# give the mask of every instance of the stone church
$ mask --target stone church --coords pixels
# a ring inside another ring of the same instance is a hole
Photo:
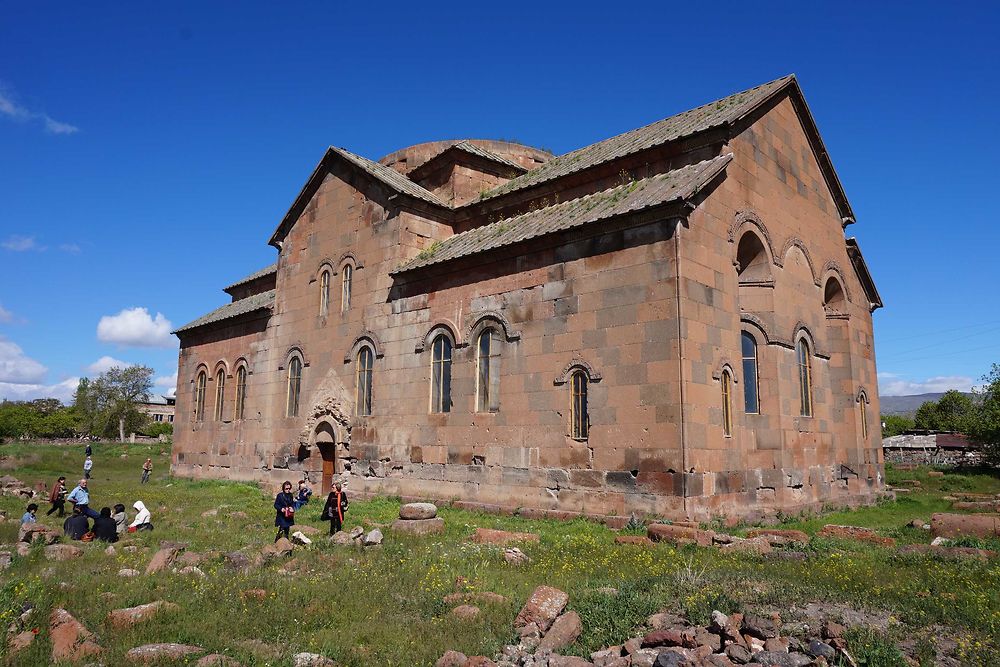
[[[279,482],[306,477],[324,491],[339,478],[355,496],[381,494],[455,502],[461,506],[539,516],[627,517],[631,514],[696,519],[872,501],[884,490],[871,313],[883,305],[856,240],[844,233],[855,217],[796,79],[787,76],[559,156],[511,142],[470,139],[424,143],[396,151],[376,162],[337,147],[328,148],[270,238],[277,261],[225,288],[232,301],[177,330],[180,344],[173,472],[184,476]]]

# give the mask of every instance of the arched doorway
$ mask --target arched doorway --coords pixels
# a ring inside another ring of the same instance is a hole
[[[322,471],[321,494],[329,494],[333,484],[333,479],[336,472],[336,435],[333,427],[328,421],[317,424],[314,436],[314,441],[322,458]]]

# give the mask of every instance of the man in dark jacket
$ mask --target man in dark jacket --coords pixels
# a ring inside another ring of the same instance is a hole
[[[93,530],[96,538],[102,541],[112,543],[118,541],[117,525],[112,516],[111,508],[105,507],[100,510],[100,516],[94,522]]]
[[[333,535],[343,529],[344,514],[347,510],[348,506],[348,502],[346,494],[342,489],[342,484],[338,481],[335,485],[335,489],[329,493],[321,518],[331,520],[330,535]]]
[[[64,523],[64,534],[72,540],[80,540],[90,529],[89,522],[87,518],[83,513],[81,506],[74,506],[72,514]]]

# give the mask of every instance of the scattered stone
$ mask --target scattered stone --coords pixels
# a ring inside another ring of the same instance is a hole
[[[26,557],[30,555],[30,545],[26,543],[22,542],[18,542],[15,546],[15,551],[18,556],[22,558]]]
[[[883,546],[895,546],[895,538],[881,537],[872,529],[854,526],[837,525],[829,524],[823,527],[819,534],[824,537],[828,537],[853,540],[867,542]]]
[[[781,541],[771,541],[772,546],[777,546],[792,543],[798,543],[805,544],[809,542],[810,538],[805,532],[796,530],[768,529],[756,529],[749,531],[747,535],[751,538],[763,536],[769,538],[785,538]]]
[[[247,556],[240,552],[229,552],[224,557],[224,566],[230,570],[241,571],[248,570],[251,566],[251,562]]]
[[[154,663],[166,660],[176,660],[205,651],[201,647],[176,643],[155,643],[140,646],[130,650],[124,655],[127,659],[134,662],[149,663]]]
[[[582,622],[577,612],[570,611],[557,618],[542,638],[538,646],[539,650],[550,650],[555,651],[570,645],[582,634]]]
[[[153,574],[169,567],[177,557],[183,547],[179,548],[175,546],[167,546],[162,548],[154,554],[146,569],[145,573],[147,576]]]
[[[8,641],[7,656],[12,657],[19,652],[31,646],[35,638],[35,633],[28,631],[24,631],[12,636]]]
[[[425,519],[398,519],[392,523],[391,528],[394,532],[405,533],[415,535],[423,535],[444,533],[444,519],[439,517],[436,518],[432,517]]]
[[[620,535],[615,537],[615,544],[630,545],[636,546],[651,547],[655,544],[653,542],[648,536],[628,535]]]
[[[552,654],[548,660],[548,667],[593,667],[593,663],[575,656],[563,656],[556,654]]]
[[[374,529],[364,536],[363,543],[365,547],[379,545],[383,542],[383,534],[378,528]]]
[[[331,536],[328,537],[328,540],[334,544],[343,546],[352,544],[354,541],[349,533],[342,531],[340,531]]]
[[[123,568],[118,571],[118,576],[124,578],[131,578],[140,576],[141,574],[139,570],[128,568]]]
[[[934,537],[930,544],[933,547],[937,547],[946,546],[951,544],[951,540],[947,538],[938,536],[940,537]]]
[[[116,554],[116,550],[114,546],[115,545],[109,545],[105,548],[104,553],[109,556],[115,556]]]
[[[249,518],[245,512],[241,511],[236,511],[229,514],[230,518],[241,519],[245,519]]]
[[[647,535],[653,541],[665,541],[680,545],[693,543],[702,546],[711,546],[714,535],[713,531],[671,524],[654,523],[647,526]]]
[[[459,592],[446,595],[442,600],[449,605],[464,601],[470,601],[492,603],[504,603],[508,600],[503,596],[493,592],[485,591],[476,591],[472,592]]]
[[[205,518],[210,517],[214,517],[218,515],[218,509],[211,509],[205,511],[201,513],[201,516]]]
[[[437,515],[438,508],[432,503],[418,502],[420,503],[410,503],[402,505],[399,514],[399,518],[405,520],[421,520],[434,519]]]
[[[506,563],[512,565],[520,565],[528,563],[530,560],[528,556],[521,550],[515,547],[504,548],[503,557]]]
[[[447,650],[436,662],[434,667],[464,667],[468,659],[465,654],[452,650]]]
[[[673,647],[679,647],[684,644],[681,630],[672,628],[656,630],[644,636],[641,642],[642,648]]]
[[[186,566],[178,570],[178,574],[184,575],[195,576],[201,578],[205,578],[208,576],[201,569],[196,566]]]
[[[350,539],[359,539],[363,537],[364,533],[364,529],[361,526],[357,526],[350,531]]]
[[[183,566],[189,566],[187,565],[195,566],[199,565],[206,558],[196,552],[186,551],[178,556],[175,561],[175,564]]]
[[[956,538],[961,537],[967,537],[990,538],[1000,536],[1000,516],[936,513],[931,516],[931,534],[936,537]]]
[[[652,667],[657,659],[660,652],[650,649],[639,649],[631,654],[631,667]]]
[[[6,551],[0,551],[0,571],[8,569],[11,566],[13,558],[13,553]]]
[[[301,652],[293,656],[293,667],[337,667],[336,663],[332,660],[316,653]]]
[[[247,590],[241,592],[241,596],[245,599],[250,599],[263,600],[267,598],[268,592],[264,589],[256,588]]]
[[[746,614],[743,619],[741,627],[741,631],[745,634],[763,640],[777,637],[779,633],[780,621],[752,614]]]
[[[49,632],[51,644],[51,662],[56,663],[63,661],[77,661],[87,656],[100,654],[103,650],[94,640],[94,635],[88,630],[76,619],[64,609],[56,608],[51,612],[49,622]]]
[[[921,519],[912,519],[907,525],[912,528],[921,529],[925,526],[925,521]]]
[[[261,555],[267,558],[282,556],[281,557],[289,556],[293,550],[293,544],[287,539],[281,536],[275,543],[264,546],[261,550]]]
[[[773,550],[770,542],[767,537],[761,536],[757,537],[734,541],[721,547],[723,551],[742,553],[748,553],[760,555],[770,554]]]
[[[41,542],[47,545],[52,545],[57,543],[61,536],[61,532],[37,522],[33,523],[20,524],[18,534],[18,542],[32,543],[35,542]]]
[[[941,478],[945,476],[945,473],[941,471],[930,471],[927,473],[928,477],[935,478]]]
[[[195,667],[242,667],[241,663],[231,657],[216,653],[201,657],[195,664]]]
[[[81,557],[84,553],[82,549],[73,545],[63,544],[54,544],[45,547],[44,552],[46,560],[59,561],[65,561]]]
[[[812,640],[806,645],[805,649],[806,653],[816,658],[821,657],[831,660],[836,656],[836,651],[833,647],[826,643],[818,640]]]
[[[463,604],[453,609],[451,613],[457,618],[464,621],[469,621],[475,619],[480,613],[480,608],[472,605]]]
[[[113,610],[109,613],[108,619],[112,627],[119,629],[130,627],[135,624],[149,619],[163,611],[176,611],[180,609],[178,605],[165,601],[157,601],[150,603],[129,608]]]
[[[845,627],[833,621],[828,620],[821,626],[821,634],[824,639],[832,639],[841,638],[846,631]]]
[[[305,546],[312,544],[312,540],[306,536],[303,532],[299,531],[295,531],[291,537],[291,541],[295,544]]]
[[[467,662],[465,663],[465,667],[497,667],[493,661],[484,656],[473,656],[468,658]],[[550,661],[549,666],[553,665]]]
[[[725,650],[725,655],[733,662],[737,664],[746,664],[750,662],[752,658],[752,655],[750,651],[746,646],[734,643],[727,646]]]
[[[568,593],[549,586],[541,585],[534,590],[514,621],[514,627],[520,629],[532,623],[536,624],[540,631],[544,632],[549,628],[565,607],[569,599]]]
[[[539,535],[534,533],[509,531],[481,528],[477,528],[475,532],[470,539],[474,542],[484,544],[491,544],[504,545],[513,542],[539,542]]]

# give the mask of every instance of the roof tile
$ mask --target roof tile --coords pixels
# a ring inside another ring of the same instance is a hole
[[[191,330],[199,327],[233,318],[259,310],[272,309],[275,299],[275,290],[269,290],[225,305],[175,330],[174,334]]]

